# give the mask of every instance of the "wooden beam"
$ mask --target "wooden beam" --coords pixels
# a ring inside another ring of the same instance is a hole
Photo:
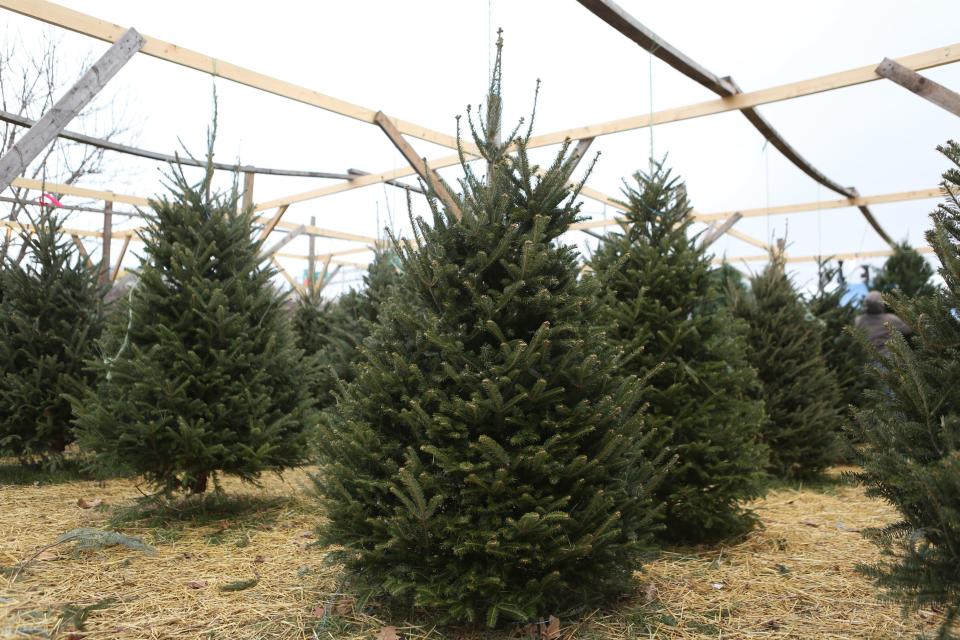
[[[288,233],[285,237],[277,242],[270,248],[264,251],[261,255],[261,259],[271,258],[275,253],[288,244],[298,236],[307,230],[307,225],[301,225]]]
[[[394,180],[389,180],[384,180],[384,183],[408,191],[414,192],[422,195],[426,195],[426,192],[418,186],[408,184]],[[353,168],[349,168],[347,172],[351,177],[353,179],[358,176],[367,176],[372,175],[368,172]]]
[[[936,82],[924,77],[911,69],[889,58],[885,58],[876,69],[877,74],[894,82],[955,115],[960,117],[960,94],[951,90]]]
[[[121,144],[111,141],[66,130],[62,130],[58,135],[61,138],[102,149],[142,158],[187,166],[206,168],[209,164],[204,160],[198,160],[188,157],[170,155],[144,149]],[[352,176],[347,174],[332,172],[293,170],[251,166],[245,166],[244,170],[257,174],[296,177],[350,180]],[[0,120],[15,125],[29,128],[36,124],[34,120],[15,114],[0,109]],[[213,169],[234,172],[238,170],[238,165],[218,162],[212,162]]]
[[[270,259],[273,265],[284,279],[288,282],[294,291],[303,294],[304,292],[303,288],[296,281],[280,264],[275,256],[271,256]]]
[[[574,172],[576,168],[587,153],[595,138],[591,137],[579,140],[572,152],[570,157],[573,161],[569,171],[570,175]]]
[[[255,174],[248,167],[244,167],[244,178],[242,200],[242,209],[245,211],[253,207],[253,194]]]
[[[108,200],[104,202],[102,248],[100,266],[100,279],[101,283],[106,283],[110,277],[110,270],[112,251],[111,243],[112,239],[112,211],[113,205],[112,201]]]
[[[738,213],[734,214],[722,222],[712,224],[709,230],[705,233],[700,245],[701,249],[706,249],[724,234],[729,233],[733,226],[743,218],[742,214]]]
[[[6,189],[16,176],[21,175],[44,148],[48,146],[77,114],[88,104],[139,49],[143,43],[143,39],[135,29],[131,28],[124,33],[100,58],[16,143],[0,160],[0,191]]]
[[[316,236],[311,235],[308,240],[308,258],[307,281],[307,290],[312,292],[315,283],[316,257]],[[315,226],[316,222],[316,218],[311,215],[310,222],[310,226]],[[325,260],[324,273],[326,272],[326,267],[329,263],[329,258]]]
[[[766,250],[770,250],[770,245],[751,236],[733,229],[729,229],[727,232],[728,235],[741,241],[761,249]]]
[[[116,282],[121,270],[122,263],[132,238],[132,235],[126,235],[117,261],[111,277],[111,282]]]
[[[321,281],[319,287],[319,291],[322,291],[332,280],[342,268],[345,265],[337,265],[331,272],[327,273],[327,265],[325,265],[324,272],[324,277]]]
[[[414,149],[404,138],[402,134],[389,118],[382,111],[378,111],[375,116],[374,121],[386,135],[420,177],[431,189],[437,196],[447,210],[457,219],[462,218],[462,213],[456,199],[443,182],[435,171],[428,166],[425,159],[417,155]]]
[[[31,233],[35,233],[35,228],[30,224],[26,224],[11,220],[0,220],[0,228],[7,228],[14,231],[25,231]],[[103,233],[100,231],[67,228],[63,228],[62,233],[70,235],[75,235],[82,238],[89,237],[102,238]],[[133,235],[133,232],[124,230],[126,231],[112,233],[114,237],[129,235]]]
[[[789,263],[814,263],[826,258],[838,260],[861,260],[880,257],[885,257],[893,255],[893,249],[878,250],[824,255],[786,256],[785,261]],[[759,255],[738,256],[723,258],[715,258],[712,263],[719,264],[725,261],[730,262],[736,261],[749,262],[760,262],[769,260],[769,254],[757,254]],[[933,249],[928,246],[915,248],[919,254],[928,254],[933,253]]]
[[[149,36],[145,35],[141,52],[147,55],[289,99],[368,123],[373,123],[375,114],[373,110],[288,82]],[[124,31],[123,27],[45,0],[0,0],[0,7],[66,29],[108,42],[119,40]],[[408,135],[450,148],[457,148],[456,138],[403,120],[396,120],[396,126],[403,134]],[[474,145],[466,144],[467,148],[474,152]]]
[[[135,206],[149,206],[149,199],[144,197],[113,193],[108,191],[85,188],[61,183],[55,183],[19,177],[13,180],[11,184],[13,187],[31,190],[45,191],[60,194],[100,200],[110,200]]]
[[[258,236],[258,241],[264,241],[273,231],[279,223],[282,217],[288,208],[290,206],[285,204],[280,206],[272,217],[269,219],[261,230]]]
[[[81,239],[78,235],[72,234],[71,238],[88,268],[93,269],[94,267],[93,263]]]

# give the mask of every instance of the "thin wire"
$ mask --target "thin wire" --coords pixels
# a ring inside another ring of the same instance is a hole
[[[648,124],[650,153],[649,151],[650,172],[652,176],[654,165],[654,149],[653,100],[653,48],[648,53],[648,83],[649,109],[650,119]]]

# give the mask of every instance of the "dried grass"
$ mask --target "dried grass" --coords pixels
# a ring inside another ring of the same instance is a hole
[[[386,622],[375,617],[379,609],[370,605],[357,612],[349,595],[342,593],[340,569],[324,563],[325,551],[311,544],[310,533],[320,517],[307,492],[306,472],[293,470],[281,478],[267,477],[261,489],[228,480],[223,485],[233,500],[206,510],[188,502],[173,518],[128,509],[139,493],[132,480],[76,481],[44,486],[0,486],[0,566],[12,567],[66,531],[79,527],[112,527],[158,547],[155,557],[118,547],[76,553],[59,547],[43,553],[15,582],[0,576],[0,638],[54,635],[59,623],[60,638],[70,634],[60,618],[66,604],[82,607],[115,597],[116,602],[89,615],[83,639],[185,638],[318,638],[339,640],[373,638]],[[865,498],[858,488],[846,486],[779,489],[754,504],[763,526],[737,544],[701,550],[672,550],[640,571],[638,593],[609,612],[594,612],[576,621],[564,620],[562,637],[607,640],[617,638],[911,638],[937,627],[938,617],[928,611],[902,618],[898,605],[880,600],[872,584],[854,571],[853,563],[875,559],[878,551],[859,531],[891,522],[896,515],[883,503]],[[509,638],[518,633],[446,630],[392,620],[402,638]],[[82,510],[76,502],[79,498],[104,500],[100,507]],[[232,583],[257,579],[255,584],[241,590],[222,589]]]

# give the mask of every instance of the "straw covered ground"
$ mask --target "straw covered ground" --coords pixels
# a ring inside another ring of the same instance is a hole
[[[176,510],[159,512],[149,504],[131,507],[140,495],[134,480],[33,482],[0,486],[0,638],[180,638],[463,639],[535,637],[540,638],[908,638],[937,629],[937,614],[923,611],[903,617],[898,605],[880,600],[872,584],[854,571],[854,562],[876,559],[877,552],[860,530],[891,522],[896,515],[883,503],[865,498],[860,489],[835,482],[812,488],[779,488],[754,504],[763,525],[739,543],[707,549],[668,551],[638,572],[637,593],[607,611],[584,612],[578,619],[560,619],[560,629],[519,627],[494,633],[433,628],[412,615],[391,619],[373,603],[357,603],[344,588],[339,568],[324,562],[325,550],[313,544],[312,531],[320,518],[309,495],[309,480],[305,471],[292,471],[281,477],[266,477],[260,489],[228,480],[223,484],[231,498],[211,504],[179,503]],[[140,538],[157,550],[153,555],[120,545],[76,551],[74,543],[45,548],[63,533],[79,527],[109,529]],[[40,551],[36,559],[15,575],[18,565]]]

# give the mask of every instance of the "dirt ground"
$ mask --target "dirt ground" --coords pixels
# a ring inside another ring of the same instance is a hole
[[[162,515],[149,507],[130,507],[141,494],[133,480],[42,482],[0,486],[0,638],[285,638],[334,639],[453,638],[462,639],[530,637],[522,627],[496,632],[439,630],[415,621],[379,620],[375,603],[357,604],[344,589],[339,568],[324,562],[325,550],[314,544],[312,531],[320,518],[309,495],[309,480],[305,471],[292,471],[281,477],[266,477],[260,489],[228,480],[223,484],[231,499],[215,507],[182,506],[180,513]],[[882,601],[871,583],[855,571],[854,563],[875,560],[878,552],[860,531],[894,521],[895,513],[883,503],[865,498],[861,490],[835,481],[812,487],[779,488],[752,505],[763,524],[739,543],[706,549],[670,550],[638,572],[638,592],[608,611],[597,611],[560,623],[561,638],[913,638],[938,626],[937,614],[923,610],[904,617],[897,604]],[[139,538],[156,549],[155,555],[120,545],[77,551],[73,543],[42,550],[64,533],[80,526],[108,529]],[[40,551],[36,559],[15,575],[18,564]]]

